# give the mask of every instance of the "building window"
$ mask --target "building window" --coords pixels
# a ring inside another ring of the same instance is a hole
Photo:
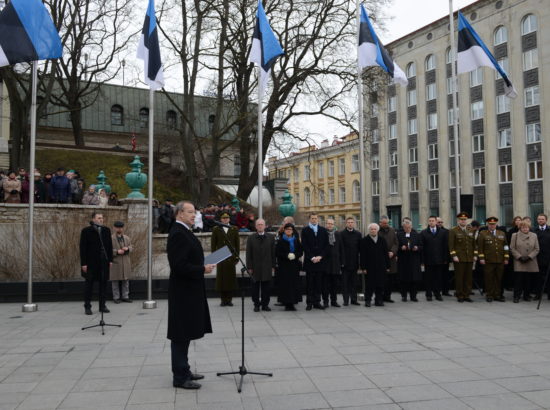
[[[510,99],[505,95],[498,95],[496,98],[496,108],[497,114],[500,114],[505,113],[510,111]]]
[[[539,105],[539,85],[531,87],[525,89],[524,91],[525,103],[525,107],[529,107],[537,105]]]
[[[409,191],[412,192],[418,192],[418,178],[417,176],[413,176],[409,178]]]
[[[318,165],[318,172],[319,178],[324,178],[324,164],[323,162],[319,162]]]
[[[439,188],[439,178],[438,174],[430,174],[429,177],[429,189],[432,190],[438,190]]]
[[[446,64],[451,64],[452,62],[452,60],[451,47],[448,47],[446,51]]]
[[[339,175],[345,175],[345,158],[339,158]]]
[[[456,188],[456,174],[455,170],[451,170],[449,174],[449,180],[450,184],[449,185],[451,189],[454,188]]]
[[[390,166],[397,166],[398,164],[398,155],[396,150],[394,150],[390,152],[389,158]]]
[[[146,128],[148,125],[149,109],[144,107],[139,110],[140,127],[142,128]]]
[[[478,102],[471,103],[471,120],[473,120],[480,119],[484,117],[484,108],[483,101],[476,101]]]
[[[419,162],[418,161],[418,151],[417,147],[411,147],[408,152],[409,156],[409,162],[410,164]]]
[[[371,115],[373,116],[377,116],[378,114],[378,105],[377,103],[373,103],[372,105],[371,103]]]
[[[454,110],[455,109],[451,108],[449,109],[448,110],[448,124],[449,126],[454,125]]]
[[[470,87],[474,87],[482,84],[483,80],[483,74],[482,67],[478,67],[478,68],[474,70],[469,72],[470,78]]]
[[[393,139],[397,138],[397,128],[396,124],[390,124],[388,128],[388,139]]]
[[[299,167],[295,167],[293,170],[294,178],[294,182],[298,182],[299,178]]]
[[[379,169],[380,162],[379,160],[379,156],[377,155],[371,157],[371,168],[372,170],[376,170]]]
[[[346,192],[345,187],[339,187],[339,203],[345,203],[346,201]]]
[[[408,64],[406,68],[406,72],[407,78],[411,78],[416,76],[416,66],[414,62],[412,62]]]
[[[533,162],[528,162],[528,180],[541,180],[543,177],[542,161],[531,161]]]
[[[311,194],[309,188],[305,188],[304,193],[304,206],[309,207],[307,206],[311,206]]]
[[[389,180],[389,193],[393,195],[398,194],[398,179],[393,179],[393,178]]]
[[[455,149],[454,140],[450,140],[449,143],[449,155],[450,157],[454,157],[455,155]],[[458,144],[459,152],[459,157],[461,153],[460,143],[460,139],[459,142],[459,146]]]
[[[176,112],[172,110],[168,110],[166,113],[166,119],[167,127],[170,129],[175,129],[177,126],[177,114]]]
[[[510,72],[509,71],[509,61],[508,57],[503,57],[497,61],[500,66],[504,71],[506,73]],[[502,77],[499,71],[495,70],[495,76],[496,80],[501,79]]]
[[[329,204],[334,204],[335,202],[335,192],[333,188],[330,188],[329,191]]]
[[[429,144],[428,147],[428,158],[429,160],[433,160],[438,159],[438,146],[435,142],[435,144]]]
[[[328,163],[328,177],[334,177],[334,161],[332,160],[331,159]]]
[[[372,143],[378,143],[380,139],[379,134],[380,136],[379,129],[373,129],[372,132]]]
[[[432,70],[436,68],[436,62],[435,58],[433,54],[430,54],[430,55],[426,57],[425,64],[425,70],[428,71]]]
[[[505,165],[500,165],[499,168],[499,182],[501,183],[505,183],[512,182],[513,175],[512,174],[512,164],[509,164]]]
[[[304,181],[309,181],[310,179],[310,165],[305,165],[304,168]]]
[[[437,113],[429,113],[427,117],[427,129],[429,130],[433,130],[437,129]]]
[[[416,118],[412,118],[407,121],[407,131],[408,135],[412,135],[417,134],[417,120]]]
[[[339,218],[339,224],[340,226],[344,226],[345,225],[346,215],[339,215],[338,220]]]
[[[241,158],[239,154],[235,154],[234,157],[233,161],[234,169],[234,175],[235,177],[239,177],[241,173]],[[283,174],[286,175],[286,171],[283,171]]]
[[[396,96],[393,96],[388,98],[388,112],[392,112],[396,111]]]
[[[322,206],[325,204],[325,192],[324,190],[320,190],[319,193],[319,205]]]
[[[541,140],[540,136],[541,132],[541,128],[540,123],[532,123],[530,124],[526,124],[525,128],[526,130],[526,139],[527,143],[533,143],[538,142]]]
[[[533,49],[523,52],[523,71],[525,71],[539,67],[538,66],[538,50],[536,49]]]
[[[412,89],[414,90],[408,90],[407,93],[407,106],[413,106],[417,104],[417,94],[416,89]]]
[[[360,189],[360,185],[358,181],[356,180],[354,180],[352,185],[353,191],[353,202],[360,202],[361,200]]]
[[[449,95],[456,91],[456,87],[455,82],[454,82],[452,77],[450,77],[446,79],[446,85],[447,95]]]
[[[494,32],[494,45],[496,46],[507,42],[508,41],[507,28],[503,26],[499,26]]]
[[[116,104],[111,107],[111,124],[113,125],[117,125],[122,126],[123,124],[123,107],[120,105]]]
[[[537,22],[536,18],[533,14],[529,14],[523,18],[521,25],[521,34],[524,35],[537,31]]]
[[[353,154],[352,157],[352,161],[351,165],[352,169],[352,172],[359,172],[359,154]]]
[[[300,194],[299,192],[295,192],[294,197],[297,205],[299,206],[300,204]]]
[[[475,168],[477,169],[473,169],[473,185],[476,186],[485,185],[485,168]]]
[[[372,181],[371,185],[372,191],[372,196],[378,196],[380,195],[379,186],[379,181]]]
[[[435,83],[431,83],[431,84],[426,85],[426,100],[428,101],[436,99],[437,92],[436,89],[436,85]]]
[[[512,141],[511,130],[510,128],[506,128],[498,131],[498,146],[499,148],[503,148],[510,147]]]
[[[484,151],[484,135],[482,134],[477,134],[479,135],[474,135],[472,138],[472,142],[473,152],[475,153]]]

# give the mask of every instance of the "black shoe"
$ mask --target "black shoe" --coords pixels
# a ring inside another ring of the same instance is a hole
[[[227,305],[227,302],[223,301],[220,303],[221,308],[222,307],[223,307]]]
[[[306,308],[307,311],[311,311],[312,309],[312,305],[307,305]]]
[[[394,303],[394,301],[390,298],[386,298],[385,297],[384,302],[390,303]]]
[[[255,306],[253,310],[255,311],[253,312],[260,312],[260,307],[259,306]]]
[[[375,306],[379,306],[380,307],[384,306],[384,302],[375,302]]]
[[[333,307],[335,307],[340,308],[341,306],[336,302],[332,302],[331,305]]]
[[[495,298],[495,301],[501,302],[505,302],[505,298],[503,297],[498,297],[500,298]]]
[[[120,304],[121,302],[121,300],[119,299],[115,299],[112,301],[116,304]]]
[[[228,302],[226,302],[226,306],[234,306],[232,302],[230,301]]]
[[[102,307],[104,308],[100,308],[99,311],[105,313],[110,313],[110,310],[106,307]]]
[[[365,307],[371,307],[371,303],[369,302],[365,302]]]
[[[464,299],[463,298],[459,298],[456,300],[460,303],[463,303],[464,301]]]
[[[288,311],[296,311],[296,308],[293,306],[285,306],[285,309],[283,310]]]
[[[407,297],[402,297],[402,302],[407,302]]]
[[[93,313],[91,309],[92,308],[85,308],[85,314],[88,315],[92,315]]]
[[[330,305],[329,306],[329,302],[325,302],[324,301],[323,306],[326,310],[327,307],[328,309]]]
[[[436,297],[435,295],[435,299],[438,301],[443,301],[443,299],[441,295],[437,295]]]
[[[432,299],[433,301],[432,296],[428,296],[426,297],[427,301],[432,301]]]
[[[475,292],[471,291],[470,294],[471,295],[475,295]]]
[[[473,300],[470,298],[468,297],[463,300],[466,302],[473,303]]]
[[[519,298],[514,298],[513,301],[513,303],[519,303]]]
[[[347,302],[343,302],[343,306],[347,306],[350,304]]]
[[[269,306],[265,306],[261,308],[263,309],[261,310],[266,311],[271,311],[271,308]]]
[[[530,302],[532,299],[529,297],[524,297],[523,300],[527,302]]]
[[[201,388],[201,384],[195,382],[191,380],[188,380],[182,383],[173,383],[173,387],[177,388],[190,389],[190,390],[199,389]]]
[[[318,304],[314,304],[313,307],[316,309],[323,310],[325,309],[322,304],[316,303]]]
[[[204,379],[205,376],[197,373],[191,375],[191,380],[194,381]]]
[[[486,301],[490,303],[493,302],[493,299],[488,297],[487,299],[486,297]]]
[[[356,301],[351,301],[351,305],[361,306],[360,305],[360,303]]]
[[[418,302],[418,299],[416,297],[412,297],[409,299],[413,302]]]
[[[122,302],[128,303],[132,303],[134,302],[130,299],[128,298],[124,298],[120,300],[122,300]]]

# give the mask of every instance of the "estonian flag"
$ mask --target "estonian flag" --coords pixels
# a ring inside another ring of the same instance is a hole
[[[260,73],[259,88],[260,96],[262,96],[265,89],[272,65],[275,63],[276,58],[284,54],[284,51],[275,36],[268,22],[261,0],[259,0],[256,16],[256,25],[254,31],[252,45],[249,58],[249,62],[254,63],[261,67]]]
[[[155,13],[154,0],[149,0],[149,3],[137,52],[137,57],[144,61],[145,82],[154,90],[164,87],[164,81],[158,36],[158,32]]]
[[[361,6],[360,25],[359,37],[358,58],[359,67],[362,68],[370,66],[380,66],[392,77],[394,81],[405,86],[409,83],[405,74],[398,65],[394,62],[385,48],[378,38],[371,23],[367,13],[362,4]]]
[[[42,1],[38,0],[11,0],[0,13],[0,66],[12,65],[18,63],[58,58],[62,57],[62,44],[57,30],[51,18]]]
[[[505,86],[505,95],[511,98],[515,98],[517,93],[507,75],[475,31],[463,15],[459,11],[458,16],[458,43],[457,70],[458,74],[472,71],[483,66],[489,67],[499,72],[504,80]]]

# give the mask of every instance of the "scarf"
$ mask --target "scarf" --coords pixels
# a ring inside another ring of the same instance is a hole
[[[335,234],[336,230],[334,229],[330,231],[328,231],[329,239],[329,243],[332,247],[335,243]]]
[[[371,236],[369,235],[371,239],[372,239],[375,244],[376,244],[378,239],[378,235],[374,236]]]
[[[282,237],[285,241],[289,242],[290,253],[294,253],[295,251],[295,237],[293,236],[289,237],[285,235],[287,234],[283,234]]]
[[[318,229],[318,225],[314,225],[310,223],[309,222],[309,227],[313,230],[315,235],[317,235]]]

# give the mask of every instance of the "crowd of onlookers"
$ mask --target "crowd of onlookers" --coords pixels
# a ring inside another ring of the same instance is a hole
[[[112,192],[108,193],[105,189],[98,189],[92,184],[86,187],[85,181],[77,171],[71,169],[67,171],[61,167],[54,172],[47,172],[42,176],[40,169],[35,168],[33,173],[34,183],[34,203],[49,203],[95,205],[100,206],[119,206],[120,202],[116,193]],[[0,200],[6,203],[29,203],[30,195],[30,174],[22,167],[15,171],[11,170],[7,172],[0,171]]]

